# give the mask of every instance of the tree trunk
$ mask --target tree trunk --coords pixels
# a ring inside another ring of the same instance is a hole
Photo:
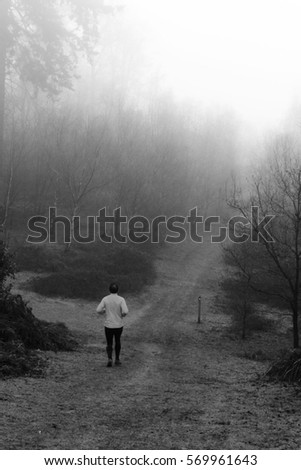
[[[5,89],[6,67],[7,43],[8,35],[7,37],[8,27],[8,18],[9,0],[0,0],[0,179],[2,175],[4,155],[4,134],[5,112]]]
[[[3,232],[5,241],[7,244],[7,223],[9,214],[11,199],[11,195],[12,187],[14,172],[13,162],[11,162],[9,179],[8,184],[7,190],[4,203],[4,211],[2,219],[0,222],[0,228],[1,232]]]
[[[65,252],[69,251],[71,247],[72,241],[74,234],[74,218],[78,215],[79,209],[78,203],[76,202],[72,210],[71,219],[71,231],[70,236],[71,234],[71,238],[70,242],[66,243],[65,248]]]
[[[298,299],[295,299],[293,305],[293,345],[295,349],[298,348],[299,348],[299,334],[298,315]]]
[[[295,283],[293,293],[293,336],[294,348],[299,348],[299,324],[298,326],[299,320],[299,298],[300,284],[300,265],[299,250],[300,252],[299,241],[300,227],[299,216],[298,218],[295,236],[295,248],[296,252],[295,267]],[[298,213],[300,217],[300,200],[298,200]],[[300,184],[300,172],[299,174],[299,186]]]

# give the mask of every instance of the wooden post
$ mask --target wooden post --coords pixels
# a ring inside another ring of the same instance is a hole
[[[202,323],[201,322],[201,296],[199,296],[198,299],[198,324]]]

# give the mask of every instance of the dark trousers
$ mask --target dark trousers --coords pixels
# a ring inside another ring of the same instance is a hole
[[[107,354],[109,359],[112,359],[113,343],[113,339],[115,336],[115,355],[117,360],[119,360],[119,357],[121,348],[121,344],[120,340],[123,329],[123,327],[119,328],[109,328],[105,327],[105,333],[107,344],[107,349],[106,347]]]

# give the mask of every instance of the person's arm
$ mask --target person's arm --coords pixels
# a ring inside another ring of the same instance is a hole
[[[128,313],[128,309],[126,303],[124,299],[122,299],[121,306],[121,317],[125,317]]]
[[[105,307],[104,299],[102,299],[102,300],[98,306],[96,310],[96,312],[102,314],[100,313],[105,313],[106,310]]]

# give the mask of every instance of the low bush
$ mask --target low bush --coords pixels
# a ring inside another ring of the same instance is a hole
[[[0,321],[0,377],[4,378],[13,376],[24,375],[38,376],[42,374],[46,364],[46,359],[42,356],[40,351],[51,350],[56,351],[61,350],[70,351],[76,348],[77,344],[72,335],[64,324],[58,323],[50,323],[39,320],[34,316],[31,309],[21,296],[12,294],[10,286],[7,281],[14,273],[14,265],[11,256],[3,245],[0,248]]]
[[[70,351],[74,349],[76,343],[71,334],[65,325],[61,323],[50,323],[37,319],[32,313],[32,309],[23,300],[20,295],[7,294],[0,299],[0,341],[5,342],[21,342],[26,349],[56,350],[63,350]]]
[[[48,248],[44,246],[24,245],[19,245],[15,250],[15,260],[17,267],[19,271],[46,272],[56,272],[63,268],[64,266],[61,255],[61,251],[54,247]]]
[[[0,297],[0,377],[8,377],[22,375],[38,376],[42,374],[46,364],[45,360],[37,351],[45,350],[60,351],[58,350],[71,351],[77,347],[77,343],[70,332],[64,324],[60,323],[50,323],[39,320],[33,315],[31,309],[23,300],[21,296],[15,296],[9,293],[4,296]]]
[[[225,308],[231,316],[231,330],[240,335],[243,340],[249,335],[255,332],[262,331],[269,331],[273,326],[273,322],[262,314],[258,312],[252,290],[248,290],[244,280],[243,280],[234,276],[231,279],[227,278],[222,281],[221,286],[225,294]]]
[[[96,243],[92,245],[82,245],[73,247],[68,252],[54,250],[55,263],[51,261],[52,254],[50,250],[40,248],[38,266],[44,266],[44,271],[49,272],[49,276],[39,276],[32,279],[28,287],[41,295],[50,296],[56,296],[96,300],[107,293],[108,285],[112,282],[118,282],[121,292],[125,294],[138,292],[155,280],[155,272],[152,254],[147,249],[140,250],[136,247],[125,245],[105,246]],[[31,267],[23,262],[22,269]],[[36,247],[33,247],[32,256],[36,255]],[[56,269],[48,269],[55,264]],[[26,251],[30,251],[30,247],[26,247]]]

